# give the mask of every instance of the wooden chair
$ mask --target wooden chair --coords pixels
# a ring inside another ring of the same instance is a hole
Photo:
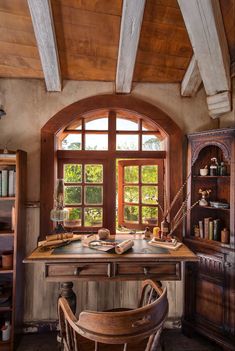
[[[115,345],[123,345],[123,351],[129,350],[131,343],[138,343],[138,348],[135,347],[134,350],[140,350],[139,346],[141,341],[145,339],[146,343],[145,351],[152,351],[156,349],[160,336],[168,311],[168,304],[166,288],[162,289],[159,285],[151,280],[144,280],[139,307],[135,309],[119,309],[101,312],[85,311],[81,312],[78,320],[74,315],[71,310],[66,299],[61,297],[58,301],[58,312],[62,343],[65,351],[78,351],[82,350],[82,340],[81,336],[86,338],[95,342],[95,351],[100,350],[116,350]],[[112,344],[108,349],[106,344]],[[87,351],[89,348],[85,348]]]

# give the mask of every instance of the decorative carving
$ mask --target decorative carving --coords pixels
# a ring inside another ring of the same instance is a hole
[[[225,159],[226,160],[229,162],[231,158],[229,150],[229,145],[226,145],[228,144],[224,142],[212,141],[209,140],[202,143],[201,141],[196,143],[199,145],[194,145],[196,149],[192,150],[192,167],[193,165],[197,159],[201,150],[207,146],[215,146],[219,147],[222,151]]]

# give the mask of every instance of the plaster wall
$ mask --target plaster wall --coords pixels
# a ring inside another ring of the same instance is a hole
[[[44,82],[40,80],[8,79],[0,79],[0,102],[7,113],[0,121],[0,149],[6,145],[9,149],[22,149],[28,152],[28,177],[27,200],[32,201],[39,201],[40,181],[40,131],[43,125],[58,111],[76,101],[90,96],[114,92],[114,84],[109,82],[85,82],[65,81],[62,93],[46,93]],[[191,132],[215,128],[219,128],[219,119],[213,121],[208,115],[204,90],[200,90],[195,98],[180,98],[179,84],[136,84],[133,89],[132,94],[159,107],[169,115],[179,126],[185,134]],[[24,317],[25,321],[42,320],[56,319],[56,300],[59,290],[59,283],[45,283],[42,264],[30,265],[26,266],[25,297],[25,308]],[[133,292],[137,290],[135,282],[125,283],[98,283],[91,282],[75,284],[75,289],[79,295],[78,311],[82,308],[110,308],[126,303],[130,305],[134,303]],[[172,282],[167,284],[170,303],[170,318],[177,320],[182,315],[183,301],[183,282]],[[36,245],[39,229],[39,209],[27,208],[27,227],[25,233],[27,255]],[[234,113],[226,117],[227,124],[233,123]],[[105,296],[109,296],[109,301],[104,302]]]

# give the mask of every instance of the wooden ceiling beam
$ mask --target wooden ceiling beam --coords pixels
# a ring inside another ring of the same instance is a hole
[[[182,96],[191,97],[195,96],[197,92],[202,81],[200,73],[197,62],[194,54],[193,56],[188,67],[181,84],[181,94]]]
[[[225,34],[219,0],[178,0],[178,1],[192,45],[201,76],[208,99],[208,105],[209,113],[213,119],[214,118],[218,117],[222,114],[231,110],[231,96],[230,91],[231,87],[230,70],[230,60],[227,42]],[[221,100],[223,105],[221,108]]]
[[[50,0],[27,0],[32,20],[35,35],[40,56],[42,67],[44,74],[46,85],[48,91],[61,91],[61,81],[60,66],[57,47],[56,36],[55,34],[53,18]]]
[[[139,40],[140,34],[144,11],[145,5],[145,0],[124,0],[123,3],[121,24],[119,46],[118,58],[116,74],[116,93],[130,93],[131,89],[134,70]]]

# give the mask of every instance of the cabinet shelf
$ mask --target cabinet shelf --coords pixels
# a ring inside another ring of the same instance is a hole
[[[3,351],[9,351],[11,348],[11,339],[7,341],[0,341],[0,350]]]
[[[220,208],[209,206],[201,206],[200,205],[196,206],[197,210],[198,208],[203,209],[207,209],[214,210],[219,211],[217,210],[222,211],[229,212],[230,210],[230,208]]]
[[[209,175],[207,176],[193,175],[193,178],[200,179],[204,179],[202,180],[209,179],[230,179],[230,175],[221,176],[217,175],[219,176],[209,176]]]
[[[14,236],[14,231],[10,230],[0,230],[0,237],[7,236]]]
[[[6,274],[13,273],[13,269],[5,269],[1,267],[0,270],[0,276],[2,274]]]
[[[189,179],[187,191],[189,198],[187,209],[187,229],[185,234],[184,241],[195,253],[198,257],[198,264],[186,263],[185,278],[185,309],[182,327],[184,331],[196,331],[214,340],[225,350],[233,350],[235,310],[233,309],[235,292],[234,280],[235,276],[233,265],[234,260],[235,234],[234,212],[235,208],[235,171],[234,166],[235,128],[223,128],[225,129],[209,130],[188,135],[188,167]],[[225,162],[227,175],[210,175],[200,176],[200,170],[211,163],[213,158],[217,159],[218,163]],[[208,206],[201,206],[197,204],[191,211],[189,205],[195,203],[200,197],[200,190],[205,191],[210,190]],[[218,203],[228,204],[228,208],[221,208],[210,206]],[[225,242],[211,240],[212,236]],[[200,236],[193,236],[199,232]],[[226,325],[226,334],[223,330]]]
[[[12,312],[12,306],[1,307],[0,305],[0,313],[7,312]]]
[[[230,249],[230,244],[226,244],[218,241],[206,239],[198,237],[196,237],[192,235],[192,236],[185,238],[184,242],[193,243],[193,242],[198,243],[200,243],[206,246],[211,247],[212,245],[218,247],[218,248],[222,247],[223,248]]]
[[[21,329],[23,320],[23,299],[24,295],[23,290],[24,286],[23,265],[22,261],[24,254],[25,220],[25,211],[26,179],[27,155],[24,151],[18,150],[14,155],[2,155],[0,149],[0,170],[6,170],[7,186],[9,190],[9,184],[12,184],[12,171],[14,171],[13,176],[13,184],[15,184],[15,188],[14,192],[10,191],[10,195],[15,192],[16,196],[5,196],[0,197],[0,252],[9,251],[13,251],[13,265],[9,268],[0,267],[0,285],[4,295],[9,289],[9,300],[8,300],[0,305],[0,316],[2,325],[7,320],[11,320],[11,338],[9,341],[5,342],[0,341],[0,351],[13,351],[15,328]]]
[[[8,196],[6,197],[0,197],[0,201],[14,201],[15,199],[15,197],[12,197]]]

